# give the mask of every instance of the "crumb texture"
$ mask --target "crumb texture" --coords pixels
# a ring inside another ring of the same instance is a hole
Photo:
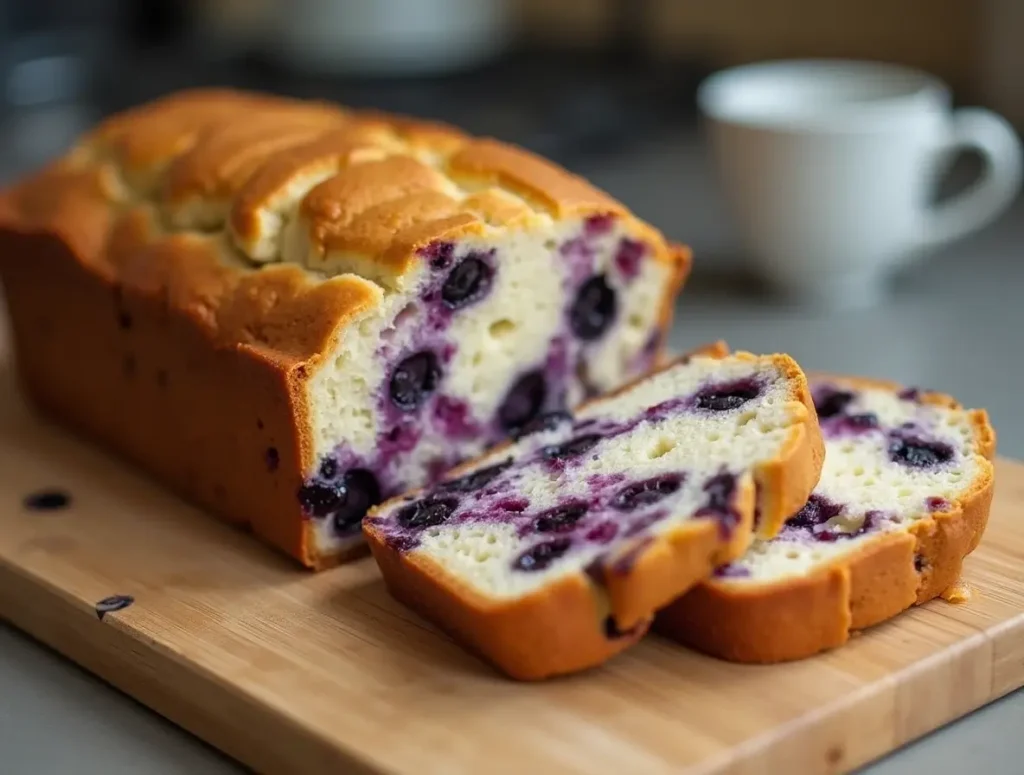
[[[719,570],[719,574],[738,586],[763,584],[807,576],[843,558],[852,556],[883,534],[909,531],[915,523],[952,510],[970,494],[982,469],[989,467],[982,453],[983,440],[971,414],[959,408],[925,401],[914,392],[821,382],[812,385],[827,451],[821,478],[806,506],[788,520],[780,534],[771,540],[756,540],[744,557]]]
[[[751,504],[740,506],[737,495],[745,487],[752,487],[752,472],[757,466],[780,457],[795,425],[807,417],[795,394],[798,388],[772,358],[738,355],[719,358],[698,356],[666,369],[612,397],[591,401],[574,415],[552,414],[539,417],[513,445],[495,450],[428,491],[393,501],[366,519],[367,529],[381,536],[391,550],[431,562],[490,600],[519,598],[565,577],[584,572],[595,578],[608,571],[628,574],[632,563],[661,536],[713,525],[722,545],[731,541],[737,529],[751,530]]]

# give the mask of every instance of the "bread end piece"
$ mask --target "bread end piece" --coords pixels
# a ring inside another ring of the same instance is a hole
[[[842,557],[807,576],[758,586],[718,578],[699,585],[657,614],[655,631],[707,654],[730,661],[767,664],[800,659],[846,644],[851,633],[884,622],[909,608],[930,601],[959,580],[964,558],[978,546],[986,526],[994,491],[994,465],[996,434],[984,409],[968,412],[980,457],[977,475],[961,496],[944,510],[935,510],[905,531],[882,534],[853,555]],[[919,402],[960,410],[959,402],[947,395],[928,391],[920,396]],[[901,386],[887,382],[849,377],[839,379],[849,385],[899,391]]]

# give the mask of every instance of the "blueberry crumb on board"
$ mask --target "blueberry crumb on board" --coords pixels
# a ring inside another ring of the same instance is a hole
[[[120,611],[130,606],[135,602],[133,597],[129,595],[111,595],[97,602],[94,607],[98,619],[102,621],[106,614]]]
[[[68,507],[71,501],[71,495],[65,491],[58,489],[45,489],[31,493],[24,497],[23,504],[26,509],[36,511],[52,511],[62,509]]]

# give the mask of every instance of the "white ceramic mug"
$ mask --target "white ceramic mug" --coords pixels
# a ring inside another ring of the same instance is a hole
[[[949,90],[940,80],[914,70],[879,63],[836,60],[773,61],[716,72],[700,86],[698,102],[709,126],[714,158],[740,237],[757,270],[783,290],[807,302],[845,307],[869,305],[877,300],[891,271],[916,254],[980,228],[1001,213],[1017,195],[1022,175],[1022,144],[1009,124],[991,111],[974,108],[951,111]],[[985,160],[985,172],[968,190],[934,208],[928,202],[938,178],[958,151],[975,148]]]

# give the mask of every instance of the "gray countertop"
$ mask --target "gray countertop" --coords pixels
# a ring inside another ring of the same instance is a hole
[[[651,145],[647,150],[582,171],[672,236],[693,245],[701,270],[682,296],[671,340],[680,349],[720,337],[742,350],[790,352],[804,367],[882,377],[950,392],[966,404],[989,408],[999,435],[999,448],[1002,455],[1024,458],[1024,414],[1016,406],[1024,373],[1024,349],[1020,343],[1024,320],[1024,199],[986,231],[949,247],[896,279],[891,297],[876,309],[832,315],[787,308],[760,296],[747,284],[737,282],[736,253],[697,140],[691,138]],[[0,624],[0,769],[5,775],[190,773],[200,775],[240,772],[238,765],[9,627]],[[1018,691],[864,769],[871,775],[911,773],[1021,773],[1024,754],[1024,691]]]

